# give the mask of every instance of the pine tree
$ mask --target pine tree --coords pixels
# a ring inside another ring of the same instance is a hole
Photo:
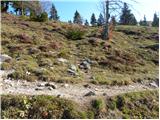
[[[103,15],[100,13],[99,17],[97,21],[97,25],[100,26],[102,26],[103,25],[105,21]]]
[[[129,25],[137,25],[137,21],[133,13],[132,15],[131,13],[129,21]]]
[[[153,27],[159,27],[159,19],[156,13],[155,12],[152,24]]]
[[[76,9],[75,15],[74,13],[74,18],[73,23],[77,24],[81,24],[79,25],[83,24],[82,18],[81,17],[78,11]]]
[[[131,11],[128,6],[127,3],[124,3],[124,6],[122,10],[122,15],[120,17],[120,24],[125,25],[136,25],[137,23],[137,21],[134,15],[134,14],[131,13]]]
[[[90,22],[92,26],[96,26],[97,22],[94,12],[91,17],[91,22]]]
[[[147,21],[145,15],[144,16],[144,20],[142,22],[142,20],[138,23],[142,26],[148,26]]]
[[[89,23],[86,19],[85,22],[84,26],[85,24],[85,26],[89,26]]]
[[[70,24],[72,24],[72,21],[70,20],[67,22]]]
[[[56,9],[54,4],[53,3],[50,11],[50,19],[53,20],[59,20],[59,17]]]

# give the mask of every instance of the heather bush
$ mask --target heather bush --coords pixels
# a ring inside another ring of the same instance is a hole
[[[71,27],[67,29],[66,37],[69,39],[76,40],[82,39],[85,33],[85,32],[82,28],[78,27]]]

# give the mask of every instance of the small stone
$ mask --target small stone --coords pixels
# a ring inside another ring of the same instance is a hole
[[[58,87],[54,84],[50,83],[46,83],[45,86],[48,87],[53,87],[51,88],[56,89]]]
[[[95,88],[95,91],[98,91],[98,88]]]
[[[53,88],[52,87],[48,87],[49,90],[53,90]]]
[[[70,75],[79,75],[76,73],[77,72],[70,69],[67,70]]]
[[[45,83],[40,83],[36,85],[39,87],[44,87],[45,85]]]
[[[68,84],[64,84],[64,86],[66,89],[69,85]]]
[[[58,94],[57,97],[60,98],[61,96],[61,94]]]
[[[158,88],[158,85],[154,82],[148,84],[153,87]]]
[[[84,95],[85,96],[95,96],[96,94],[92,91],[89,92]]]
[[[35,88],[36,91],[43,90],[45,88],[41,87],[39,87]]]
[[[0,61],[3,62],[7,60],[11,60],[12,58],[6,54],[2,54],[4,55],[0,55]]]
[[[106,96],[108,94],[104,93],[103,92],[103,96]]]
[[[85,84],[84,87],[87,88],[91,88],[91,87],[89,84]]]
[[[72,64],[70,67],[71,70],[76,71],[77,71],[77,70],[76,66]]]
[[[60,62],[65,63],[69,62],[68,61],[67,59],[61,58],[56,59]]]

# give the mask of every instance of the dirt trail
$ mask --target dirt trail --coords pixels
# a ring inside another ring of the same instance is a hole
[[[82,104],[90,100],[91,99],[104,96],[113,96],[118,95],[124,93],[140,91],[147,90],[147,89],[150,90],[155,89],[155,88],[148,85],[143,85],[139,83],[135,83],[131,85],[125,86],[114,86],[110,87],[106,85],[101,85],[87,84],[89,85],[88,87],[84,87],[84,84],[72,84],[56,83],[52,82],[49,84],[53,84],[58,88],[54,89],[49,89],[46,86],[38,87],[40,85],[44,85],[47,83],[45,82],[40,81],[34,82],[20,81],[14,80],[10,80],[6,79],[1,81],[2,91],[1,95],[2,94],[13,94],[18,95],[16,94],[34,95],[50,95],[57,96],[68,99],[73,100],[77,102]],[[94,95],[84,96],[88,93],[92,91],[92,92],[96,94]],[[39,90],[36,90],[37,89]]]
[[[0,90],[0,94],[11,94],[16,95],[20,94],[29,95],[50,95],[57,96],[63,98],[69,99],[77,102],[81,104],[87,103],[91,99],[99,97],[113,96],[125,93],[140,91],[147,90],[145,89],[151,90],[157,88],[157,86],[156,85],[152,86],[145,84],[135,83],[131,85],[125,86],[114,86],[100,85],[96,85],[89,83],[70,84],[58,83],[50,82],[49,84],[51,85],[47,86],[46,85],[47,82],[40,81],[34,82],[28,82],[24,80],[13,80],[7,79],[3,80],[2,77],[3,76],[8,76],[6,75],[15,71],[13,70],[6,71],[0,70],[0,88],[3,90]],[[0,64],[7,58],[11,59],[10,58],[10,57],[6,55],[2,55],[4,56],[0,56]],[[55,88],[55,89],[53,88],[54,86]]]

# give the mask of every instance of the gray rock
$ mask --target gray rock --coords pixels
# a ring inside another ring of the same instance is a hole
[[[86,88],[90,88],[92,87],[88,84],[82,85]]]
[[[156,82],[153,82],[148,84],[152,87],[158,88],[158,84],[157,86]]]
[[[45,87],[45,83],[40,83],[36,85],[39,87]]]
[[[49,90],[53,90],[55,88],[52,87],[48,87]]]
[[[61,96],[61,94],[58,94],[57,97],[60,98]]]
[[[71,75],[78,75],[76,72],[76,71],[69,69],[66,71]]]
[[[12,58],[6,54],[2,54],[4,55],[0,55],[0,62],[3,62],[7,60],[11,60]]]
[[[82,62],[79,66],[81,69],[89,69],[87,70],[91,69],[91,60],[88,59],[83,61]]]
[[[57,86],[55,84],[51,83],[46,83],[45,86],[48,87],[52,87],[53,89],[57,89]]]
[[[66,88],[70,86],[68,84],[64,84],[65,89]]]
[[[36,48],[30,48],[29,50],[29,54],[34,54],[39,52],[40,50]]]
[[[71,64],[70,69],[74,71],[77,71],[77,69],[75,65]]]
[[[71,65],[67,71],[70,75],[78,75],[76,66],[72,64]]]
[[[61,58],[56,59],[60,62],[65,63],[69,62],[68,61],[67,59]]]
[[[35,88],[36,91],[43,90],[45,88],[43,87],[39,87]]]
[[[87,93],[83,96],[95,96],[96,95],[95,92],[91,91]]]

